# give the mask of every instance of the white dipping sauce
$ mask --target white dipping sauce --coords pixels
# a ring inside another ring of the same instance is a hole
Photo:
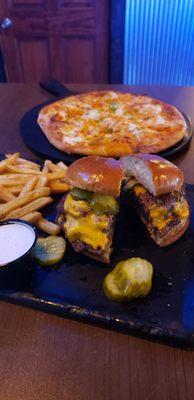
[[[26,253],[30,249],[34,242],[35,238],[35,233],[32,228],[31,228],[26,225],[18,223],[12,223],[14,224],[1,225],[0,228],[0,267],[20,257]]]

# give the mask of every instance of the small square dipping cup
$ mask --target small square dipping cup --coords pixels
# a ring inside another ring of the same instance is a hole
[[[6,226],[10,227],[10,238],[13,234],[13,230],[11,235],[11,226],[17,227],[15,226],[24,227],[23,231],[24,235],[23,240],[25,240],[25,228],[26,230],[26,235],[30,230],[32,234],[32,240],[25,246],[22,245],[23,249],[26,247],[25,251],[23,250],[21,255],[16,256],[16,258],[10,260],[2,264],[2,258],[0,253],[0,288],[9,286],[10,289],[22,287],[25,282],[30,278],[33,267],[33,262],[32,258],[35,244],[37,239],[37,231],[35,227],[30,223],[23,220],[17,219],[11,219],[1,222],[0,223],[0,237],[1,235],[1,229]],[[14,247],[13,239],[7,241],[7,245],[12,251]],[[6,236],[9,235],[9,229],[6,229]],[[17,246],[20,242],[17,238]],[[2,247],[1,242],[0,245]],[[3,251],[3,249],[0,250]]]

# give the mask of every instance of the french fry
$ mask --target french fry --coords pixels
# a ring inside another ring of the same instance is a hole
[[[32,212],[28,214],[22,216],[22,219],[28,222],[31,222],[32,224],[36,224],[38,220],[39,221],[41,219],[42,215],[40,212],[35,211],[33,212]]]
[[[20,165],[24,165],[28,168],[40,170],[40,165],[36,163],[22,158],[18,158],[16,162],[17,163]]]
[[[27,182],[23,187],[19,195],[19,197],[20,197],[24,196],[22,195],[28,192],[33,190],[35,188],[38,178],[36,177],[32,177],[31,179],[27,181]]]
[[[23,189],[23,185],[17,185],[19,186],[13,185],[11,186],[9,186],[9,191],[14,194],[17,195],[19,195],[22,189]],[[5,188],[8,189],[8,187]]]
[[[65,175],[63,170],[60,171],[48,173],[46,175],[49,181],[54,180],[58,180],[64,178]]]
[[[56,164],[49,160],[45,160],[43,167],[42,169],[39,164],[22,158],[18,152],[14,154],[6,154],[6,159],[0,162],[0,220],[11,218],[21,218],[38,226],[38,228],[51,235],[57,235],[60,231],[60,227],[52,222],[46,220],[38,210],[51,203],[53,199],[49,197],[50,193],[64,193],[72,188],[65,182],[65,178],[67,167],[62,161]]]
[[[18,157],[15,162],[15,164],[19,164],[26,165],[26,167],[35,169],[39,169],[40,171],[40,165],[34,162],[24,159],[20,157]],[[10,154],[6,154],[5,157],[8,158],[12,155]]]
[[[50,195],[50,188],[46,187],[42,188],[39,188],[27,193],[26,193],[23,195],[22,196],[10,201],[7,203],[1,206],[0,207],[0,219],[2,219],[12,211],[17,208],[25,205],[28,203],[29,203],[38,198],[43,197]],[[25,212],[26,215],[29,212]]]
[[[9,173],[11,174],[0,174],[0,182],[6,180],[15,179],[15,182],[19,183],[18,182],[18,181],[23,179],[26,178],[24,179],[29,179],[30,174],[20,174],[14,173],[16,174]]]
[[[19,209],[15,209],[15,210],[11,212],[6,215],[6,219],[13,218],[20,218],[27,214],[32,213],[30,212],[36,211],[45,206],[51,203],[54,200],[50,197],[40,197],[24,206]]]
[[[61,169],[66,170],[67,170],[68,167],[61,161],[57,163],[57,167],[58,165]]]
[[[43,175],[39,177],[38,180],[37,185],[36,183],[36,188],[38,188],[43,187],[47,185],[48,180],[46,176]]]
[[[22,162],[16,162],[16,165],[21,168],[24,168],[22,167],[35,170],[40,171],[41,167],[40,169],[40,165],[33,163],[30,162],[29,164],[27,161],[27,163],[20,161]]]
[[[53,172],[57,172],[62,170],[64,168],[59,168],[61,167],[57,165],[50,161],[48,164],[49,171]]]
[[[42,172],[38,170],[33,168],[29,168],[25,166],[14,166],[10,165],[12,166],[8,166],[7,165],[6,170],[16,173],[33,175],[41,175],[42,173]]]
[[[43,171],[41,172],[45,174],[49,172],[49,165],[50,161],[49,160],[45,160],[42,170]]]
[[[47,233],[51,235],[58,235],[61,229],[59,226],[43,218],[41,218],[37,223],[37,227]]]
[[[19,153],[16,153],[12,155],[6,159],[0,162],[0,172],[4,171],[8,165],[10,165],[14,163],[19,156]]]
[[[16,186],[18,187],[22,187],[22,185],[24,185],[29,179],[29,175],[28,177],[24,177],[20,176],[20,178],[13,178],[15,177],[9,178],[2,178],[2,180],[0,175],[0,185],[3,185],[7,187],[13,187],[11,186],[16,187]]]
[[[1,185],[0,186],[0,199],[6,202],[7,202],[16,198],[16,196],[8,189]]]
[[[50,184],[51,193],[57,194],[64,193],[71,189],[71,187],[65,183],[57,181],[51,181]]]

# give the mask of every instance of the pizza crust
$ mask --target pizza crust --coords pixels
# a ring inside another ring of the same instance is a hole
[[[118,157],[140,152],[147,153],[157,153],[170,147],[177,143],[185,136],[187,129],[185,120],[181,113],[173,106],[155,99],[149,97],[111,91],[100,91],[98,92],[91,92],[69,97],[50,104],[44,107],[40,112],[38,118],[38,123],[49,141],[56,148],[69,154],[96,155],[111,157]]]

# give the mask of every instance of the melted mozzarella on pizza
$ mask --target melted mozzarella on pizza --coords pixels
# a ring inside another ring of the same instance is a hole
[[[63,99],[51,105],[46,117],[47,118],[49,113],[49,120],[47,124],[52,127],[58,134],[63,143],[73,147],[78,145],[91,148],[91,153],[95,146],[109,145],[111,146],[116,144],[130,146],[137,152],[139,144],[142,152],[143,145],[150,146],[154,143],[159,147],[164,147],[164,140],[169,141],[169,135],[174,131],[178,132],[175,138],[175,142],[183,138],[178,133],[186,129],[186,125],[182,116],[176,108],[151,98],[144,96],[138,96],[127,93],[119,93],[112,91],[104,92],[88,93]]]

